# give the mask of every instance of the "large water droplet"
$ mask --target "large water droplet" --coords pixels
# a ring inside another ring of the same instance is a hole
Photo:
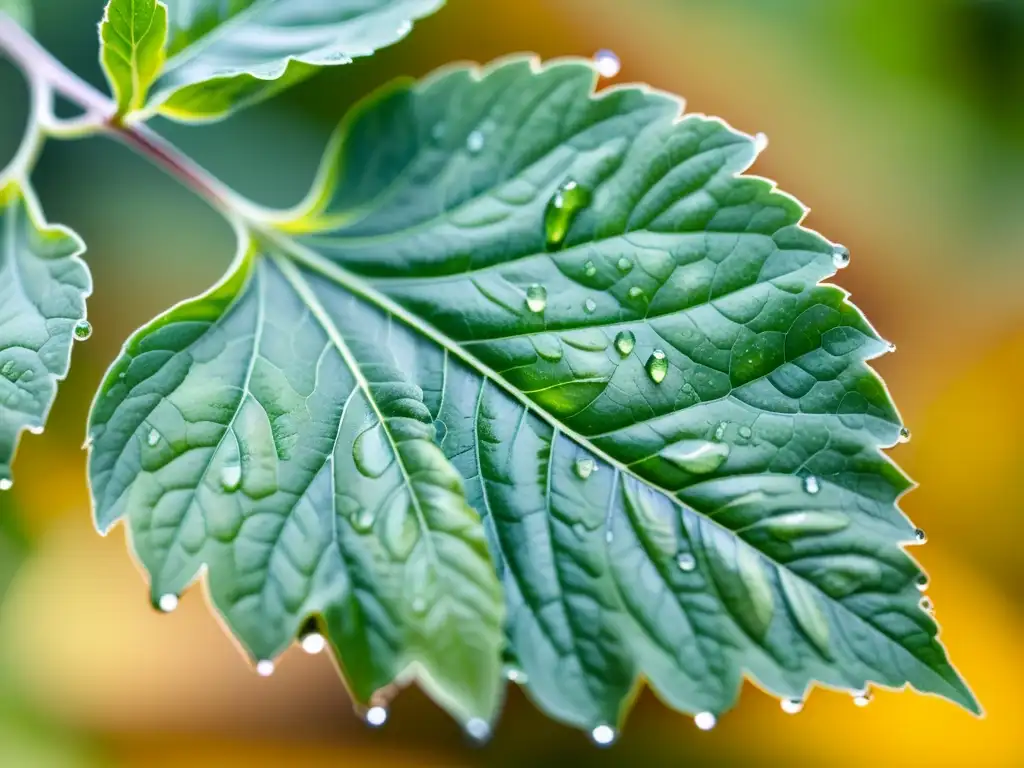
[[[310,655],[316,655],[324,651],[327,643],[325,637],[318,632],[313,632],[303,636],[300,641],[301,646],[304,652]]]
[[[8,478],[0,478],[0,491],[6,491],[10,490],[13,486],[13,481]]]
[[[836,245],[833,250],[832,260],[834,265],[837,269],[841,269],[847,267],[851,260],[850,251],[844,246],[840,245]]]
[[[804,705],[802,699],[784,699],[779,702],[784,713],[791,714],[796,714],[802,711]]]
[[[570,180],[560,186],[547,205],[544,222],[545,234],[548,249],[553,250],[561,247],[572,223],[578,213],[590,203],[590,192],[575,181]]]
[[[903,426],[899,432],[899,442],[904,443],[909,442],[911,438],[911,432],[907,427]]]
[[[654,383],[659,384],[666,378],[668,371],[668,362],[665,352],[659,349],[655,349],[650,356],[646,364],[646,369],[649,376]]]
[[[812,495],[817,494],[820,490],[820,483],[816,476],[806,476],[803,481],[803,485],[804,489],[807,493]]]
[[[924,530],[916,527],[914,534],[916,542],[922,543],[926,542],[927,538],[926,534]]]
[[[526,293],[526,303],[529,310],[535,313],[539,313],[545,311],[547,300],[547,291],[545,287],[536,283],[528,287]]]
[[[222,488],[227,492],[234,492],[240,487],[242,476],[242,469],[240,464],[235,463],[231,463],[226,465],[222,468],[220,479]]]
[[[91,337],[93,330],[89,321],[82,319],[75,324],[73,330],[74,339],[81,341],[87,340]]]
[[[769,145],[769,140],[767,136],[764,132],[759,132],[754,136],[755,151],[759,154],[763,152]]]
[[[594,728],[591,732],[591,738],[595,744],[602,747],[611,745],[615,741],[616,733],[614,729],[608,725],[602,724]]]
[[[465,728],[467,735],[475,741],[481,742],[489,738],[491,731],[490,727],[487,722],[480,718],[472,718],[466,724]]]
[[[630,331],[621,331],[615,336],[614,345],[620,356],[624,358],[629,356],[635,347],[635,335]]]
[[[619,258],[616,265],[619,271],[624,274],[630,272],[633,267],[633,262],[627,257],[624,256]]]
[[[701,440],[683,440],[671,444],[661,451],[659,455],[687,472],[694,474],[706,474],[714,471],[720,467],[729,456],[730,449],[728,444],[724,443]]]
[[[597,469],[597,465],[593,458],[587,457],[582,457],[575,460],[574,471],[579,478],[585,480]]]
[[[154,447],[160,442],[161,436],[159,432],[155,428],[150,430],[148,434],[146,442],[149,447]]]
[[[710,730],[715,727],[717,720],[714,714],[708,711],[704,711],[697,714],[694,719],[696,726],[700,729],[705,731]]]
[[[365,720],[367,724],[373,727],[380,727],[385,723],[388,717],[388,712],[383,706],[373,706],[368,709],[365,716]]]
[[[271,660],[260,660],[256,666],[256,671],[259,676],[264,677],[269,677],[275,672],[275,663]]]
[[[865,689],[854,694],[854,704],[859,707],[865,707],[872,701],[872,695],[869,689]]]
[[[696,559],[692,554],[687,552],[688,553],[680,553],[677,557],[677,564],[680,569],[685,572],[690,572],[694,570],[696,566]]]
[[[592,277],[596,275],[597,271],[597,267],[592,260],[588,260],[584,266],[584,274],[588,277]]]
[[[159,596],[157,603],[158,610],[163,613],[171,613],[179,606],[179,598],[176,594],[170,593]]]
[[[369,478],[379,478],[390,467],[394,460],[394,454],[390,446],[383,426],[380,422],[376,422],[359,433],[353,442],[352,449],[353,462],[360,473]]]
[[[596,303],[593,299],[589,298],[585,300],[583,307],[586,313],[592,313],[596,308]]]
[[[468,151],[472,154],[477,154],[483,149],[485,141],[484,134],[479,130],[473,130],[467,137],[466,145]]]
[[[621,63],[619,57],[612,51],[608,49],[600,49],[594,55],[594,62],[597,70],[601,77],[608,78],[614,78],[619,74],[621,67]]]

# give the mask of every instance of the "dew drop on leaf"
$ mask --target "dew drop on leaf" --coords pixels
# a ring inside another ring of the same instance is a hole
[[[851,260],[850,251],[844,246],[840,245],[836,245],[833,250],[832,260],[834,265],[837,269],[841,269],[847,267]]]
[[[570,180],[561,185],[547,204],[544,219],[544,229],[547,246],[550,251],[560,248],[563,244],[570,227],[577,214],[590,203],[590,194],[588,190],[581,186],[575,181]]]
[[[905,426],[900,428],[899,435],[899,442],[904,443],[909,442],[911,438],[911,433],[909,429]]]
[[[619,271],[624,274],[630,272],[633,267],[633,262],[627,257],[624,256],[619,258],[616,265]]]
[[[614,729],[606,724],[595,726],[591,732],[591,738],[596,745],[603,747],[611,745],[615,741],[616,733]]]
[[[724,439],[728,425],[728,423],[723,421],[718,424],[715,430],[714,435],[714,440],[720,441]]]
[[[526,303],[529,310],[535,313],[539,313],[545,310],[547,302],[547,290],[542,285],[535,283],[528,287],[526,293]]]
[[[40,425],[32,425],[27,427],[27,431],[32,435],[42,435],[44,431],[44,427]]]
[[[749,440],[752,436],[752,430],[749,426],[743,425],[738,428],[738,435],[741,439],[745,440]]]
[[[375,513],[369,508],[364,507],[358,509],[351,517],[350,521],[354,529],[361,533],[367,533],[372,530],[375,520]]]
[[[630,331],[620,331],[616,336],[614,340],[614,345],[620,356],[624,358],[629,356],[632,352],[635,346],[635,335]]]
[[[914,534],[915,540],[920,543],[926,542],[927,538],[926,534],[924,530],[920,528],[916,528]]]
[[[160,442],[161,436],[159,432],[154,428],[148,433],[146,442],[149,447],[154,447]]]
[[[644,290],[638,286],[632,286],[628,291],[629,298],[634,299],[638,299],[642,298],[645,294]]]
[[[171,592],[160,596],[157,602],[157,607],[159,611],[166,614],[175,611],[179,604],[179,597]]]
[[[694,474],[706,474],[714,471],[720,467],[729,456],[730,448],[726,443],[714,442],[702,440],[683,440],[666,446],[658,455],[687,472]]]
[[[406,20],[399,24],[396,30],[396,36],[403,37],[409,34],[412,29],[412,21]]]
[[[597,268],[593,261],[589,260],[584,264],[584,273],[587,277],[591,277],[595,276],[597,272]]]
[[[804,478],[803,485],[804,489],[807,493],[812,495],[817,494],[820,490],[820,483],[816,476],[808,476]]]
[[[696,566],[696,559],[691,553],[680,553],[677,558],[677,564],[680,569],[685,572],[690,572],[694,570]]]
[[[597,465],[593,458],[586,457],[582,457],[575,460],[574,471],[579,478],[584,480],[590,477],[597,468]]]
[[[707,731],[715,727],[717,720],[714,714],[708,711],[704,711],[697,714],[694,719],[696,726],[701,730]]]
[[[854,694],[854,704],[859,707],[865,707],[872,701],[872,694],[867,688]]]
[[[584,303],[584,309],[588,314],[593,312],[596,308],[596,303],[593,299],[587,298]]]
[[[242,474],[242,469],[240,464],[234,463],[228,463],[221,469],[220,480],[222,488],[227,492],[232,492],[237,491],[241,484]]]
[[[269,677],[275,672],[275,663],[271,660],[262,660],[257,663],[256,668],[257,674],[262,677]]]
[[[666,355],[664,351],[659,349],[654,349],[646,364],[646,370],[650,378],[654,383],[659,384],[666,378],[668,371],[668,363]]]
[[[384,426],[379,422],[375,422],[358,434],[353,443],[352,448],[353,461],[357,470],[366,477],[371,478],[381,477],[394,461],[394,454],[388,443]]]
[[[594,55],[594,62],[597,70],[601,77],[608,78],[614,78],[619,74],[621,67],[621,63],[619,57],[612,51],[608,49],[600,49]]]
[[[930,598],[926,597],[922,597],[919,602],[919,605],[922,610],[928,613],[932,613],[934,610],[934,606]]]
[[[921,575],[916,579],[915,584],[916,588],[920,591],[923,592],[927,589],[928,585],[927,576]]]
[[[804,705],[802,700],[798,699],[784,699],[779,702],[784,713],[791,714],[796,714],[802,711]]]
[[[300,640],[300,644],[304,652],[310,655],[317,655],[325,650],[327,643],[326,638],[316,630],[303,635]]]
[[[73,329],[73,334],[75,339],[81,341],[87,340],[91,337],[93,330],[90,322],[84,319],[82,319],[76,323]]]
[[[763,132],[758,132],[755,136],[755,151],[759,154],[763,152],[768,147],[769,141],[767,135]]]
[[[483,133],[479,130],[474,130],[468,135],[466,143],[467,149],[470,153],[475,155],[480,152],[483,148],[485,141]]]
[[[367,724],[373,727],[380,727],[385,723],[388,717],[388,712],[383,706],[373,706],[368,709],[365,715],[365,720]]]
[[[10,490],[13,486],[13,481],[8,478],[0,478],[0,491],[6,491]]]
[[[510,666],[506,669],[505,673],[507,680],[513,683],[524,685],[528,682],[528,678],[525,672],[515,667]]]
[[[466,723],[465,730],[468,736],[476,742],[482,742],[489,738],[491,731],[490,727],[487,722],[480,718],[472,718]]]

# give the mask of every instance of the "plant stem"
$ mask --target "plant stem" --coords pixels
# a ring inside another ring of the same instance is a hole
[[[260,218],[257,206],[240,196],[143,123],[126,122],[120,119],[113,101],[68,69],[15,22],[0,11],[0,55],[7,58],[25,73],[33,92],[33,111],[22,147],[8,170],[11,175],[27,175],[46,135],[61,138],[79,138],[95,134],[102,134],[115,138],[167,171],[190,189],[202,196],[229,219],[241,218],[247,220]],[[72,121],[60,121],[52,114],[52,102],[55,92],[85,111],[84,117]]]

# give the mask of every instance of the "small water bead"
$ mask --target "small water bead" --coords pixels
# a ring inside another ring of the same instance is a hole
[[[586,313],[593,313],[596,308],[596,302],[592,299],[589,298],[585,300],[583,307]]]
[[[571,225],[578,213],[589,205],[591,196],[588,190],[573,180],[569,180],[560,186],[548,203],[545,212],[544,227],[547,246],[550,251],[560,248],[563,244]]]
[[[715,715],[708,711],[704,711],[697,714],[694,719],[696,726],[701,730],[707,731],[713,729],[717,723],[717,719]]]
[[[922,575],[916,579],[915,584],[916,588],[920,591],[923,592],[927,589],[928,585],[928,581],[926,576]]]
[[[614,345],[617,351],[622,358],[628,357],[632,352],[635,347],[636,340],[634,334],[630,331],[621,331],[616,336],[614,340]]]
[[[81,341],[87,340],[91,337],[93,330],[90,322],[84,319],[82,319],[76,323],[73,329],[73,334],[75,339]]]
[[[176,594],[168,593],[160,596],[157,602],[157,606],[159,611],[166,614],[175,611],[179,604],[179,598]]]
[[[807,493],[812,495],[817,494],[820,490],[820,484],[818,479],[814,476],[806,476],[803,482],[804,489]]]
[[[351,522],[356,531],[362,533],[366,533],[373,529],[375,519],[375,515],[372,509],[366,508],[361,508],[352,515]]]
[[[388,713],[386,709],[381,706],[373,706],[366,711],[365,720],[367,724],[373,727],[380,727],[387,721]]]
[[[483,133],[479,130],[474,130],[468,135],[466,143],[467,149],[471,154],[477,154],[483,149],[485,141]]]
[[[155,428],[150,430],[148,434],[146,442],[149,447],[154,447],[160,442],[161,436],[159,432]]]
[[[8,478],[0,478],[0,491],[6,491],[10,490],[13,486],[13,481]]]
[[[634,299],[638,299],[642,298],[645,294],[644,290],[638,286],[632,286],[628,291],[629,298]]]
[[[515,667],[510,667],[506,669],[506,677],[508,681],[520,685],[524,685],[528,682],[528,678],[525,672]]]
[[[916,541],[920,543],[926,542],[927,538],[926,534],[924,530],[919,528],[915,528],[914,535]]]
[[[851,260],[850,252],[845,246],[837,245],[833,249],[832,260],[834,265],[837,269],[841,269],[847,267]]]
[[[784,699],[779,702],[784,713],[791,714],[796,714],[802,711],[804,705],[802,699]]]
[[[547,290],[542,285],[535,283],[528,287],[526,293],[526,301],[527,307],[531,312],[540,313],[545,310],[547,301]]]
[[[477,742],[481,742],[489,738],[491,731],[490,727],[487,722],[480,718],[472,718],[466,724],[465,729],[468,736]]]
[[[603,747],[611,745],[616,740],[616,733],[614,729],[607,725],[603,724],[594,728],[591,732],[591,738],[596,745]]]
[[[614,539],[614,535],[610,527],[605,534],[605,540],[608,544],[612,543]]]
[[[665,380],[668,372],[668,363],[666,355],[664,351],[659,349],[654,349],[646,364],[646,369],[649,376],[654,383],[659,384]]]
[[[591,277],[595,276],[597,272],[597,268],[593,261],[588,260],[584,266],[584,273],[587,277]]]
[[[678,567],[685,572],[690,572],[694,570],[696,566],[696,559],[691,553],[680,553],[677,558]]]
[[[928,613],[934,613],[934,606],[930,598],[926,597],[922,597],[919,602],[919,605],[922,610]]]
[[[310,655],[316,655],[322,653],[325,649],[327,645],[326,638],[318,632],[311,632],[302,636],[300,640],[300,644],[304,652]]]
[[[854,694],[854,704],[859,707],[865,707],[872,701],[872,694],[867,688]]]
[[[896,344],[892,342],[888,342],[886,346],[888,353],[892,353],[896,352],[897,348]]]
[[[586,457],[582,457],[575,460],[574,468],[575,474],[581,479],[585,480],[597,470],[597,465],[593,458]]]
[[[608,49],[600,49],[594,55],[594,60],[596,68],[601,77],[608,78],[614,78],[619,74],[621,67],[621,63],[619,57],[612,51]]]
[[[32,425],[27,428],[27,431],[32,435],[42,435],[44,431],[44,427],[40,425]]]
[[[242,469],[240,465],[236,464],[230,464],[223,467],[221,471],[220,481],[223,489],[227,492],[232,492],[237,491],[241,484],[242,474]]]
[[[764,132],[759,132],[754,136],[755,151],[759,154],[763,152],[769,145],[769,140],[767,136]]]
[[[752,435],[752,429],[745,425],[738,427],[738,435],[741,439],[746,440],[751,439]]]
[[[633,262],[629,258],[625,257],[620,257],[617,262],[616,266],[619,271],[624,274],[630,272],[633,267]]]
[[[264,677],[269,677],[275,672],[275,663],[271,660],[260,660],[256,666],[256,671],[259,676]]]
[[[718,424],[715,430],[714,435],[714,440],[720,441],[724,439],[728,427],[728,423],[723,421]]]
[[[909,442],[911,438],[911,432],[907,427],[903,426],[899,432],[899,442],[904,443]]]

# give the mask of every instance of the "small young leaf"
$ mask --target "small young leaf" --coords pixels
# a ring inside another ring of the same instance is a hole
[[[0,190],[0,490],[11,483],[11,467],[20,434],[24,429],[41,430],[56,395],[57,382],[67,375],[76,327],[85,319],[85,300],[91,292],[91,281],[87,267],[79,257],[84,251],[84,245],[78,236],[66,228],[47,224],[27,183],[9,180]]]
[[[170,0],[168,57],[147,106],[177,120],[189,122],[218,119],[243,106],[266,97],[312,75],[319,67],[349,63],[355,57],[367,56],[406,37],[414,21],[438,10],[445,0],[242,0],[230,3],[213,0]],[[153,0],[127,0],[141,5]]]
[[[101,63],[117,102],[119,115],[123,116],[143,107],[149,89],[164,65],[167,36],[167,7],[156,0],[109,0],[100,28],[101,44]]]
[[[936,623],[918,604],[920,569],[903,549],[915,532],[896,504],[911,483],[879,450],[898,442],[902,422],[882,382],[866,363],[887,347],[841,289],[820,282],[836,273],[839,249],[800,225],[806,210],[763,179],[742,175],[757,155],[755,141],[713,118],[680,115],[679,100],[644,88],[616,88],[595,96],[592,64],[515,60],[486,69],[450,68],[420,84],[388,87],[345,120],[329,150],[306,213],[285,225],[262,225],[263,243],[212,296],[179,309],[137,334],[109,376],[94,410],[91,473],[100,528],[127,514],[137,550],[159,589],[180,589],[208,562],[214,600],[244,642],[275,650],[321,602],[307,600],[324,561],[301,542],[327,547],[332,523],[344,563],[363,556],[349,578],[380,601],[381,584],[422,584],[422,564],[399,565],[408,518],[389,514],[401,486],[377,481],[392,470],[386,402],[396,404],[425,442],[427,425],[451,465],[430,453],[431,476],[463,475],[468,501],[480,514],[507,603],[507,654],[530,695],[553,717],[591,730],[619,725],[640,679],[646,679],[666,702],[709,725],[735,702],[744,673],[781,698],[800,699],[814,682],[857,691],[870,682],[937,693],[977,712],[978,705],[938,644]],[[466,618],[482,611],[481,556],[447,562],[467,570],[444,615],[468,634],[481,629]],[[385,682],[410,639],[392,625],[385,641],[340,647]],[[366,627],[367,616],[409,615],[357,606],[336,586],[349,617],[332,631]],[[348,549],[344,536],[362,526],[372,533],[361,547]],[[477,524],[459,512],[461,539],[478,540]],[[333,490],[316,473],[333,456]],[[371,384],[361,396],[350,382],[358,369]],[[389,579],[368,576],[390,562]],[[383,417],[366,412],[375,399]],[[359,526],[363,508],[377,511]]]
[[[31,0],[0,0],[0,13],[5,13],[24,28],[31,31],[33,27],[33,10]]]

